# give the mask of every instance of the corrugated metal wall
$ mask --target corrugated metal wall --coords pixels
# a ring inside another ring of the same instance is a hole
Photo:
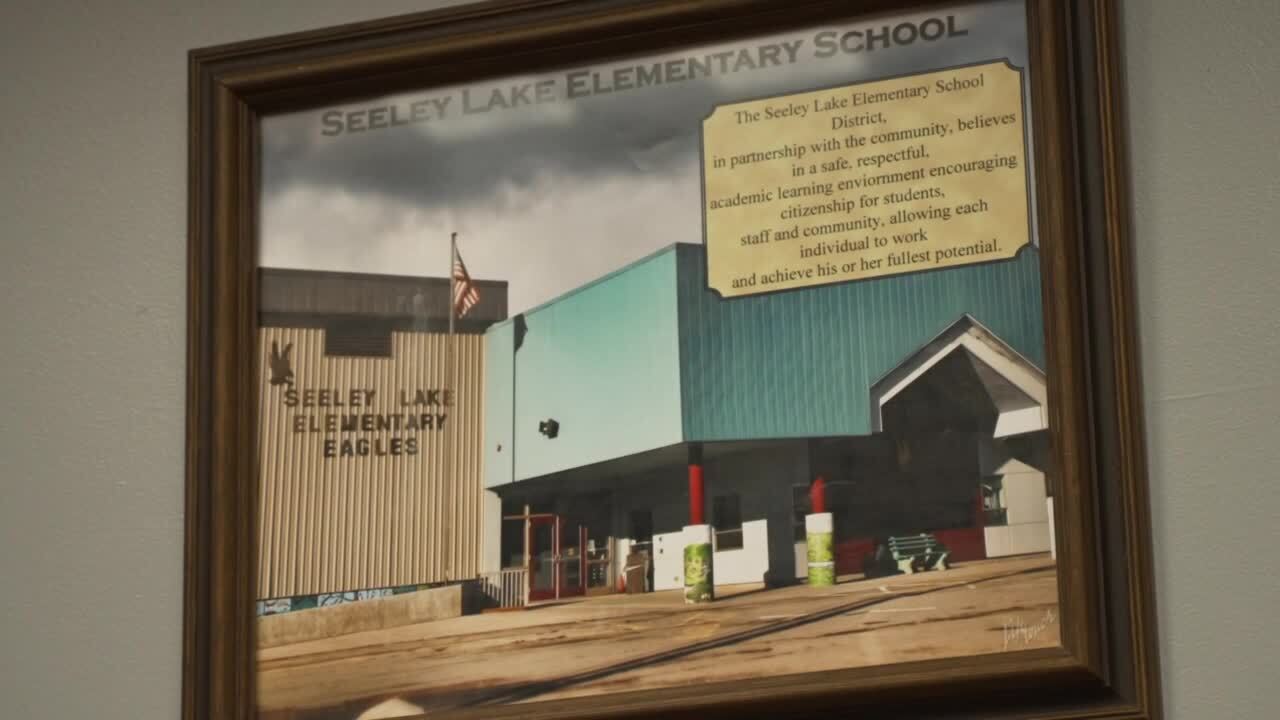
[[[260,484],[258,598],[270,598],[475,578],[480,570],[484,356],[482,335],[458,335],[453,338],[457,383],[447,382],[447,335],[419,333],[394,333],[392,358],[324,357],[324,330],[274,327],[260,329],[261,406],[260,411]],[[301,415],[323,424],[327,413],[447,413],[444,430],[297,432],[294,424]],[[371,389],[376,392],[369,408],[309,408],[285,406],[286,385],[270,385],[270,358],[273,341],[281,350],[292,344],[293,390],[330,389],[345,400],[352,389]],[[324,440],[381,440],[384,447],[396,437],[418,439],[417,455],[324,458]],[[401,407],[400,391],[412,402],[418,389],[454,388],[454,407]]]
[[[725,300],[705,287],[705,256],[700,245],[678,245],[681,383],[684,440],[695,441],[869,434],[870,428],[869,388],[876,380],[967,312],[1039,367],[1044,368],[1044,342],[1039,251],[1028,247],[1013,260]]]
[[[1012,260],[725,300],[706,288],[704,247],[679,243],[526,314],[527,330],[521,350],[512,353],[511,321],[491,327],[485,337],[495,358],[489,387],[502,396],[488,407],[490,432],[509,439],[488,449],[490,458],[511,465],[510,454],[515,453],[514,472],[494,466],[486,482],[491,487],[680,443],[871,434],[870,392],[872,384],[967,313],[1041,369],[1045,355],[1039,251],[1029,246]],[[537,434],[538,421],[546,417],[560,421],[560,436],[552,441]]]

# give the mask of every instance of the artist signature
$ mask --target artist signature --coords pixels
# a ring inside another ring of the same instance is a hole
[[[1028,624],[1021,618],[1006,619],[1003,624],[1003,640],[1004,650],[1008,650],[1010,646],[1020,642],[1024,645],[1028,645],[1042,634],[1056,622],[1057,618],[1053,610],[1047,610],[1043,618],[1035,624]]]

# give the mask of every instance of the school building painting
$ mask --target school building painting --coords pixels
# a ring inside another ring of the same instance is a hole
[[[1058,644],[1051,488],[1046,485],[1048,430],[1039,252],[1031,246],[1009,261],[730,299],[706,289],[703,246],[677,243],[523,312],[509,314],[507,282],[477,279],[478,301],[459,317],[450,278],[263,269],[260,276],[257,696],[262,717],[296,720],[412,713],[786,673],[866,666],[1009,649],[1009,628],[1038,627],[1027,647]],[[955,569],[925,576],[858,580],[954,563]],[[651,666],[646,659],[702,646],[697,654]],[[500,612],[540,604],[538,612]]]
[[[885,538],[930,533],[956,561],[1052,551],[1052,494],[1046,486],[1047,423],[1039,252],[1030,246],[1010,261],[726,300],[706,288],[703,246],[678,243],[536,308],[492,324],[484,333],[483,486],[493,497],[484,526],[483,571],[522,570],[530,601],[604,592],[685,589],[687,602],[713,600],[715,586],[743,583],[831,583],[835,575],[875,570]]]

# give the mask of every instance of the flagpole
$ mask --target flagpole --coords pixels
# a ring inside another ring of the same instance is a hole
[[[445,537],[446,558],[445,569],[446,581],[453,581],[454,557],[456,545],[454,535],[454,526],[453,487],[456,482],[454,470],[454,434],[452,430],[456,418],[449,417],[443,439],[446,445],[444,513],[445,511]],[[455,270],[457,262],[457,232],[451,232],[449,268],[450,288],[448,302],[448,336],[446,342],[446,388],[457,402],[455,362],[455,324],[457,277]]]
[[[454,334],[455,328],[454,324],[456,284],[457,280],[454,270],[457,260],[456,240],[457,232],[451,233],[450,254],[448,268],[450,278],[449,307],[448,332],[451,339]]]

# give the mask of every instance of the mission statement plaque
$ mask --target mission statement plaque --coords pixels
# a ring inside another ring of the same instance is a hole
[[[725,298],[1012,258],[1030,239],[1022,71],[1000,61],[720,106],[703,122],[704,212],[709,286]]]

